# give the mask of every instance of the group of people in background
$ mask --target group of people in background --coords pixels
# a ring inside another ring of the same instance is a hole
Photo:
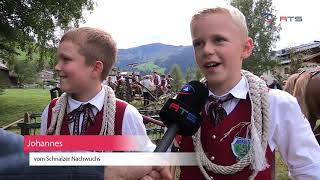
[[[274,78],[270,84],[268,84],[268,82],[265,76],[263,75],[261,75],[260,78],[265,81],[268,87],[272,89],[277,89],[282,90],[283,89],[281,84],[275,79]]]
[[[156,96],[157,97],[161,95],[168,93],[171,88],[171,83],[173,79],[170,74],[166,75],[159,75],[155,70],[152,75],[145,75],[141,78],[139,74],[134,73],[133,71],[131,75],[127,75],[123,76],[120,71],[117,71],[115,78],[112,78],[112,76],[108,76],[106,82],[105,80],[105,84],[109,85],[116,93],[121,94],[123,90],[123,87],[128,86],[130,86],[131,92],[130,90],[131,96],[135,96],[135,94],[138,94],[143,96],[144,102],[144,106],[149,105],[150,101],[154,101]],[[126,77],[128,80],[128,82],[126,82]],[[121,99],[121,95],[119,95],[120,97],[119,98]]]

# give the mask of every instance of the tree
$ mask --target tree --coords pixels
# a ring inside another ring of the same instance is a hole
[[[8,64],[11,70],[16,76],[18,85],[21,87],[22,86],[29,83],[34,83],[36,80],[38,75],[37,70],[37,61],[34,61],[32,56],[26,55],[22,52],[20,52],[21,54],[21,56],[14,55],[8,56],[10,64]]]
[[[279,38],[280,25],[276,25],[275,19],[267,22],[266,16],[272,14],[275,18],[275,13],[272,4],[272,0],[231,0],[231,4],[239,9],[246,17],[249,35],[254,41],[254,45],[253,54],[249,58],[245,60],[243,64],[243,68],[248,70],[254,73],[259,75],[268,70],[272,70],[271,69],[278,64],[270,58],[270,54],[271,50],[275,43]]]
[[[3,57],[9,54],[15,53],[15,49],[18,48],[28,51],[29,45],[38,45],[45,53],[45,48],[51,47],[56,45],[57,39],[54,33],[58,28],[65,30],[69,28],[79,26],[80,21],[84,21],[82,14],[82,10],[93,10],[93,0],[67,0],[63,1],[59,0],[45,0],[47,1],[37,0],[20,1],[10,0],[2,0],[0,4],[0,57]]]
[[[304,55],[300,52],[299,54],[295,48],[291,48],[289,51],[289,57],[290,61],[289,66],[289,74],[293,74],[298,72],[298,70],[302,67],[303,63]],[[306,53],[308,53],[307,51]]]
[[[187,83],[192,79],[193,79],[193,77],[192,72],[190,67],[189,67],[186,69],[185,80]]]
[[[8,62],[11,71],[15,68],[21,68],[33,66],[35,67],[30,71],[26,71],[27,74],[34,71],[34,69],[41,71],[46,65],[45,59],[55,59],[55,48],[58,42],[55,33],[59,30],[66,30],[73,27],[77,27],[80,22],[84,22],[82,15],[82,10],[87,10],[92,11],[94,6],[93,0],[45,0],[47,1],[39,0],[18,1],[12,0],[2,0],[0,4],[0,58],[1,58]],[[31,56],[36,50],[39,54],[39,57],[36,63],[32,63],[28,61],[20,62],[15,60],[17,59],[12,56],[19,56],[17,49],[27,52],[27,54]],[[24,70],[19,70],[19,72],[25,72]],[[52,62],[50,62],[49,66],[52,66]],[[25,77],[25,74],[20,76]]]
[[[4,89],[8,86],[9,83],[7,79],[4,74],[0,72],[0,95],[4,93]]]
[[[34,68],[35,64],[33,63],[28,62],[28,60],[21,60],[15,65],[15,69],[14,69],[17,75],[18,84],[19,86],[23,86],[23,85],[32,83],[36,81],[37,77],[36,69]]]
[[[202,77],[203,79],[203,75],[199,67],[197,66],[195,66],[193,70],[195,75],[194,78],[195,76],[195,80],[199,80],[197,81],[201,80]]]
[[[182,80],[182,74],[180,66],[176,64],[174,64],[172,68],[171,73],[170,73],[173,79],[172,84],[171,82],[172,88],[172,89],[174,92],[178,92],[181,88],[183,83]]]

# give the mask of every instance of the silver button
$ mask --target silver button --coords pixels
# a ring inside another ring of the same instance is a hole
[[[216,158],[213,156],[211,156],[210,159],[212,161]]]
[[[210,176],[211,179],[214,179],[212,178],[214,177]]]
[[[212,139],[216,139],[216,135],[212,135]]]

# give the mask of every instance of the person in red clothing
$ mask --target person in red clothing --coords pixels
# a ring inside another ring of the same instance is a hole
[[[273,174],[272,170],[275,147],[278,147],[283,159],[287,164],[294,179],[320,179],[320,148],[316,141],[309,124],[301,112],[299,105],[294,97],[283,91],[276,89],[269,89],[263,80],[249,72],[242,70],[242,62],[251,55],[253,47],[253,41],[249,36],[245,16],[236,8],[229,5],[221,5],[202,10],[193,16],[190,25],[192,40],[196,62],[205,77],[203,81],[207,86],[209,90],[208,100],[201,114],[203,121],[197,133],[191,137],[183,137],[179,144],[181,152],[196,152],[198,166],[181,166],[180,180],[202,179],[227,180],[240,179],[238,180],[256,179],[263,180],[272,179]]]
[[[161,78],[159,74],[158,76],[158,74],[155,70],[153,73],[153,82],[155,86],[159,87],[161,82]]]
[[[166,94],[168,90],[167,85],[168,87],[168,83],[165,75],[161,75],[161,80],[160,87],[163,93]]]
[[[142,117],[136,109],[131,105],[125,102],[115,98],[114,91],[108,86],[103,86],[102,81],[106,78],[116,59],[116,44],[108,33],[94,28],[84,27],[68,31],[61,39],[57,52],[58,62],[55,68],[60,78],[60,88],[64,93],[58,98],[51,101],[42,114],[41,129],[41,134],[59,134],[82,135],[90,134],[91,135],[119,135],[123,134],[128,135],[146,135],[146,130],[142,120]],[[147,137],[143,145],[143,151],[152,151],[155,147]]]
[[[41,134],[54,135],[140,135],[141,139],[138,145],[139,151],[153,151],[155,146],[150,140],[147,135],[142,116],[135,107],[123,101],[116,98],[113,90],[108,86],[102,85],[102,81],[106,78],[116,59],[116,44],[109,33],[95,28],[83,27],[66,32],[62,37],[57,52],[58,64],[54,67],[60,78],[60,88],[64,93],[58,98],[52,100],[42,113],[41,122]]]

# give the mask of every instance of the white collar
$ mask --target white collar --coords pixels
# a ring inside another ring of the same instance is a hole
[[[209,92],[209,96],[212,95],[217,98],[220,99],[224,99],[228,94],[232,94],[235,98],[240,99],[246,99],[247,94],[249,91],[249,87],[248,82],[245,76],[242,76],[240,81],[238,82],[236,86],[235,86],[228,92],[223,95],[219,96],[216,95],[210,91]]]
[[[103,106],[105,95],[105,89],[102,85],[102,88],[98,94],[88,101],[87,102],[83,102],[72,99],[71,96],[68,96],[68,113],[79,107],[82,103],[83,104],[89,103],[95,106],[98,110],[99,111],[101,111]]]

